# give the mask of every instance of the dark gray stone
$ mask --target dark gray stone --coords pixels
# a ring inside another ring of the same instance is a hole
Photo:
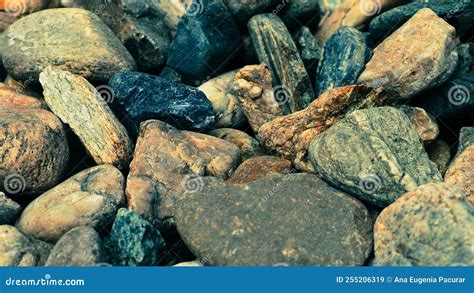
[[[9,198],[2,192],[0,192],[0,225],[8,224],[12,224],[17,218],[21,212],[22,211],[22,207],[17,203]]]
[[[257,0],[259,1],[251,0],[221,0],[225,4],[239,26],[244,28],[251,17],[257,14],[268,12],[271,12],[282,0]]]
[[[298,28],[302,25],[307,26],[312,28],[316,28],[320,19],[320,10],[319,12],[320,6],[317,0],[280,0],[279,4],[276,6],[272,12],[279,15],[289,30],[293,31]]]
[[[301,58],[303,62],[307,72],[311,80],[314,81],[316,76],[317,69],[318,63],[321,57],[321,48],[318,43],[316,39],[308,27],[303,26],[297,31],[293,37],[295,43],[298,49]]]

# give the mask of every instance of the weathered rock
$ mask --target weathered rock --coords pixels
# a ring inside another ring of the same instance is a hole
[[[190,261],[188,262],[183,262],[173,265],[175,267],[201,267],[204,265],[198,261]]]
[[[202,91],[211,102],[214,110],[216,113],[216,121],[215,128],[229,127],[236,128],[243,125],[246,121],[244,113],[238,99],[233,92],[233,86],[234,80],[237,70],[228,72],[210,80],[199,86],[198,89]]]
[[[23,81],[18,81],[14,79],[9,75],[7,75],[4,80],[3,82],[5,85],[14,89],[21,94],[37,98],[38,99],[43,100],[43,97],[41,93],[40,93],[35,85],[35,80],[32,78],[27,79],[29,80]]]
[[[446,172],[445,177],[445,182],[459,186],[474,204],[474,127],[466,127],[461,129],[459,141],[459,147],[454,159],[449,166]]]
[[[283,263],[290,265],[362,265],[372,249],[372,224],[366,208],[357,200],[331,187],[312,174],[296,174],[294,175],[275,175],[244,185],[236,185],[223,182],[214,178],[204,178],[201,192],[180,197],[176,205],[176,219],[178,231],[185,242],[200,260],[206,260],[205,265],[260,265],[273,265]]]
[[[49,4],[50,4],[51,0],[5,0],[0,2],[0,9],[4,10],[7,13],[16,17],[20,17],[24,15],[30,14],[35,12],[41,10],[48,8]]]
[[[0,225],[8,224],[12,224],[17,218],[21,212],[22,211],[22,207],[17,203],[7,197],[6,196],[3,192],[0,192]]]
[[[252,17],[249,22],[248,27],[260,63],[266,64],[270,68],[273,78],[273,86],[275,86],[275,91],[281,91],[282,93],[275,94],[277,98],[281,97],[280,104],[284,114],[288,114],[303,109],[314,100],[315,96],[311,84],[311,82],[301,59],[297,48],[288,30],[278,16],[271,14],[263,14]]]
[[[308,146],[312,139],[327,129],[333,124],[341,119],[345,114],[354,110],[367,107],[383,105],[394,99],[380,88],[372,88],[365,86],[355,85],[332,89],[326,92],[313,102],[304,110],[285,116],[277,118],[270,122],[263,125],[259,130],[259,138],[262,144],[267,148],[276,152],[283,157],[292,161],[298,169],[312,172],[314,169],[307,158],[307,152]]]
[[[226,179],[236,169],[240,162],[240,151],[238,147],[223,140],[203,134],[178,130],[167,124],[156,120],[149,120],[141,124],[140,135],[138,139],[133,160],[130,166],[130,171],[127,181],[126,191],[128,208],[154,224],[161,226],[172,225],[173,207],[173,197],[170,191],[179,190],[185,192],[199,192],[201,185],[201,176],[211,175]]]
[[[288,174],[292,172],[291,165],[291,161],[281,158],[273,156],[259,156],[248,159],[244,162],[238,167],[234,173],[227,181],[227,182],[235,184],[240,184],[249,183],[268,176],[274,174]]]
[[[320,20],[319,17],[320,13],[319,9],[320,5],[319,5],[318,1],[312,0],[284,0],[279,2],[279,4],[274,8],[273,13],[277,12],[280,17],[287,27],[291,30],[298,28],[303,24],[312,28],[316,28]],[[279,9],[282,5],[281,11],[280,13]]]
[[[422,108],[414,107],[404,105],[399,108],[409,117],[409,118],[413,125],[416,131],[419,135],[421,139],[424,143],[429,143],[438,137],[439,133],[439,128],[434,117],[433,117]]]
[[[158,230],[150,223],[137,214],[122,207],[118,212],[112,227],[111,236],[110,240],[115,261],[117,265],[138,266],[149,266],[158,265],[160,261],[167,252],[165,242]]]
[[[372,58],[359,78],[359,82],[370,85],[384,86],[388,90],[399,94],[402,99],[410,98],[428,89],[438,86],[448,79],[455,69],[458,57],[455,39],[455,29],[429,9],[422,9],[403,25],[376,47]]]
[[[90,226],[99,231],[112,222],[118,208],[125,203],[124,190],[124,180],[123,176],[118,169],[110,165],[102,165],[87,169],[75,175],[38,197],[27,206],[21,215],[19,220],[17,226],[22,232],[48,242],[56,242],[60,237],[73,228],[81,226]]]
[[[175,36],[170,49],[167,65],[173,68],[183,75],[188,80],[200,81],[208,79],[224,71],[226,65],[238,51],[242,45],[242,39],[239,31],[232,17],[224,4],[219,0],[201,0],[191,7],[181,19]]]
[[[319,10],[322,16],[326,17],[333,13],[337,7],[337,6],[341,4],[344,0],[320,0],[316,1],[319,3]]]
[[[59,69],[55,67],[49,66],[40,74],[40,81],[44,89],[45,101],[53,112],[66,124],[68,124],[73,131],[78,137],[91,157],[95,160],[97,164],[111,164],[116,166],[120,169],[126,168],[131,160],[132,150],[132,143],[125,128],[117,119],[97,90],[82,77]]]
[[[450,79],[452,80],[457,78],[461,78],[466,75],[470,74],[474,74],[474,43],[466,43],[464,44],[460,44],[457,49],[458,51],[458,61],[456,69],[452,75]]]
[[[0,244],[0,267],[7,266],[32,266],[41,265],[42,253],[31,239],[24,235],[14,227],[9,225],[1,225],[0,228]]]
[[[419,136],[414,129],[406,115],[400,110],[390,107],[382,107],[353,111],[342,120],[315,138],[309,146],[309,157],[319,176],[338,188],[346,191],[376,206],[384,207],[392,203],[403,194],[414,189],[420,185],[442,179],[435,164],[430,161],[424,149]]]
[[[473,248],[474,230],[474,206],[467,199],[459,188],[443,183],[430,183],[419,187],[405,194],[394,203],[382,211],[375,224],[375,249],[376,265],[389,266],[449,266],[462,264],[468,266],[474,265],[474,252]]]
[[[179,22],[181,18],[185,13],[188,8],[194,11],[200,7],[198,6],[191,7],[193,4],[193,0],[162,0],[154,1],[150,3],[146,0],[142,0],[141,3],[145,2],[149,5],[151,4],[156,6],[156,8],[160,10],[163,15],[163,20],[166,24],[170,31],[170,35],[173,36],[175,35]],[[128,5],[135,2],[134,0],[126,0]],[[197,1],[195,5],[199,5]]]
[[[13,23],[18,20],[18,17],[17,17],[10,13],[6,12],[0,11],[0,32],[2,32],[2,33]]]
[[[356,29],[343,26],[338,29],[327,41],[324,45],[318,69],[316,84],[315,84],[317,96],[332,88],[355,84],[371,55],[371,50],[367,47],[365,35]]]
[[[443,140],[438,138],[429,144],[426,148],[426,150],[429,156],[430,160],[436,164],[441,175],[444,176],[445,173],[451,160],[450,146]]]
[[[26,106],[34,108],[46,108],[45,104],[42,100],[23,94],[23,91],[8,86],[0,82],[0,106]]]
[[[255,15],[258,14],[272,11],[275,7],[275,5],[280,2],[277,0],[261,0],[257,1],[251,0],[221,0],[225,4],[239,26],[245,27],[250,18]]]
[[[245,115],[250,125],[255,133],[258,133],[260,127],[264,124],[271,121],[282,114],[282,111],[276,96],[286,98],[288,93],[282,90],[282,88],[278,91],[274,91],[272,88],[272,77],[267,65],[262,64],[260,65],[249,65],[244,67],[237,73],[235,77],[233,89],[240,102]]]
[[[0,175],[0,189],[8,194],[23,195],[29,195],[39,193],[49,189],[60,180],[69,160],[69,149],[65,132],[60,120],[50,112],[42,109],[20,106],[16,107],[8,106],[0,106],[0,156],[1,160]]]
[[[14,78],[20,80],[28,80],[31,76],[35,81],[46,66],[53,64],[60,68],[85,77],[90,81],[105,82],[115,73],[120,70],[134,70],[136,66],[134,60],[109,28],[93,13],[82,9],[74,8],[49,9],[32,14],[22,18],[11,25],[5,32],[5,41],[8,45],[3,48],[3,62],[9,74]],[[88,33],[84,34],[85,26]]]
[[[321,48],[318,44],[316,39],[311,32],[308,27],[303,26],[293,35],[293,39],[298,50],[306,70],[309,76],[311,81],[314,81],[316,76],[318,64],[320,60],[321,56]]]
[[[82,227],[73,228],[62,236],[51,251],[46,263],[46,266],[94,266],[107,261],[105,249],[101,239],[97,232],[91,227],[82,226]]]
[[[265,154],[265,150],[261,146],[259,141],[253,137],[242,131],[230,128],[221,128],[210,131],[208,134],[227,141],[239,147],[241,155],[242,161],[244,161],[252,157],[261,155]]]

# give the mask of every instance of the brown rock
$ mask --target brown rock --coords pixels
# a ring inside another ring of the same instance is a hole
[[[434,117],[433,117],[422,108],[405,106],[402,106],[400,109],[406,114],[407,114],[415,129],[424,143],[429,143],[435,139],[436,139],[439,134],[439,128]]]
[[[258,180],[258,179],[266,177],[273,174],[288,174],[292,172],[291,167],[291,161],[281,158],[273,156],[260,156],[251,158],[241,164],[234,173],[227,181],[231,183],[238,184],[243,184]]]
[[[102,165],[87,169],[73,176],[40,196],[29,204],[22,213],[16,226],[24,233],[48,242],[55,242],[64,234],[73,228],[81,226],[87,226],[92,227],[99,231],[111,223],[119,207],[123,205],[125,201],[124,192],[124,180],[123,176],[118,169],[110,165]]]
[[[124,126],[120,123],[111,110],[98,91],[82,77],[54,67],[50,66],[43,71],[40,76],[40,81],[44,89],[44,94],[46,102],[51,109],[64,123],[68,124],[81,141],[87,151],[97,164],[111,164],[116,166],[120,169],[127,168],[130,161],[133,149],[132,143]]]
[[[14,79],[9,75],[8,74],[3,82],[5,85],[14,89],[18,92],[20,92],[24,95],[25,95],[37,98],[42,100],[43,98],[42,94],[38,93],[34,87],[33,89],[34,81],[32,78],[21,82]]]
[[[50,4],[51,0],[5,0],[0,2],[0,8],[7,13],[16,17],[20,17],[24,15],[33,13],[34,12],[48,8]]]
[[[2,32],[8,28],[11,24],[15,22],[18,18],[10,13],[6,12],[0,11],[0,32]]]
[[[210,131],[208,134],[227,141],[239,147],[241,153],[242,161],[244,161],[252,157],[265,154],[265,150],[261,146],[259,141],[253,137],[242,131],[230,128],[221,128]]]
[[[26,106],[36,108],[47,108],[45,102],[38,99],[24,94],[20,89],[16,89],[8,86],[0,82],[0,106]]]
[[[450,146],[444,141],[440,139],[436,139],[427,146],[426,150],[429,156],[430,160],[436,164],[442,176],[444,176],[445,173],[451,160]]]
[[[380,88],[373,88],[361,85],[353,85],[332,89],[324,93],[314,101],[305,109],[283,117],[279,117],[264,125],[259,130],[259,137],[262,144],[269,149],[275,151],[283,157],[293,161],[297,169],[313,172],[314,169],[307,159],[307,148],[312,139],[338,121],[347,113],[357,109],[373,106],[381,106],[393,98]]]

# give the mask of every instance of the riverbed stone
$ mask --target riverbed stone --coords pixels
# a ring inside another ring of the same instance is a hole
[[[244,161],[252,157],[253,157],[265,154],[265,151],[257,139],[242,131],[236,129],[228,128],[221,128],[210,131],[208,134],[227,141],[239,147],[242,159]]]
[[[298,49],[301,58],[303,62],[311,81],[314,81],[316,77],[318,64],[321,58],[321,50],[322,50],[317,41],[308,27],[302,26],[293,36],[295,44]]]
[[[11,224],[15,221],[21,212],[22,211],[22,207],[17,203],[9,198],[2,192],[0,192],[0,225]]]
[[[261,0],[257,1],[251,0],[221,0],[227,7],[229,11],[232,15],[236,22],[240,27],[245,27],[247,23],[254,15],[266,12],[271,12],[279,2],[278,0]]]
[[[429,144],[426,148],[426,150],[429,156],[430,160],[436,164],[440,173],[443,177],[451,161],[451,149],[448,143],[443,140],[438,138]]]
[[[34,266],[41,265],[44,251],[41,251],[42,248],[37,247],[32,239],[21,233],[19,230],[12,226],[8,225],[0,225],[0,243],[3,243],[0,247],[0,267],[7,266]]]
[[[0,83],[0,106],[24,106],[36,108],[46,108],[46,104],[41,100],[31,96],[24,94],[22,88],[15,88],[8,86],[3,83]]]
[[[418,133],[422,141],[427,144],[437,138],[439,134],[439,127],[437,123],[435,118],[428,113],[422,108],[403,105],[399,108],[408,116],[414,127],[416,132]]]
[[[269,176],[273,174],[289,174],[293,172],[291,165],[292,165],[291,161],[279,157],[273,156],[257,156],[247,160],[240,165],[233,174],[227,181],[228,182],[236,184],[240,184],[249,183],[265,177]]]

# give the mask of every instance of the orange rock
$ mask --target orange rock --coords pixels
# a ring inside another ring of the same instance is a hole
[[[46,104],[43,101],[36,98],[25,95],[20,90],[7,86],[0,82],[0,106],[26,106],[36,108],[47,108]]]
[[[281,158],[273,156],[261,156],[257,157],[254,157],[247,160],[239,166],[232,176],[226,181],[235,184],[241,184],[248,183],[273,174],[287,174],[291,173],[291,161]]]

